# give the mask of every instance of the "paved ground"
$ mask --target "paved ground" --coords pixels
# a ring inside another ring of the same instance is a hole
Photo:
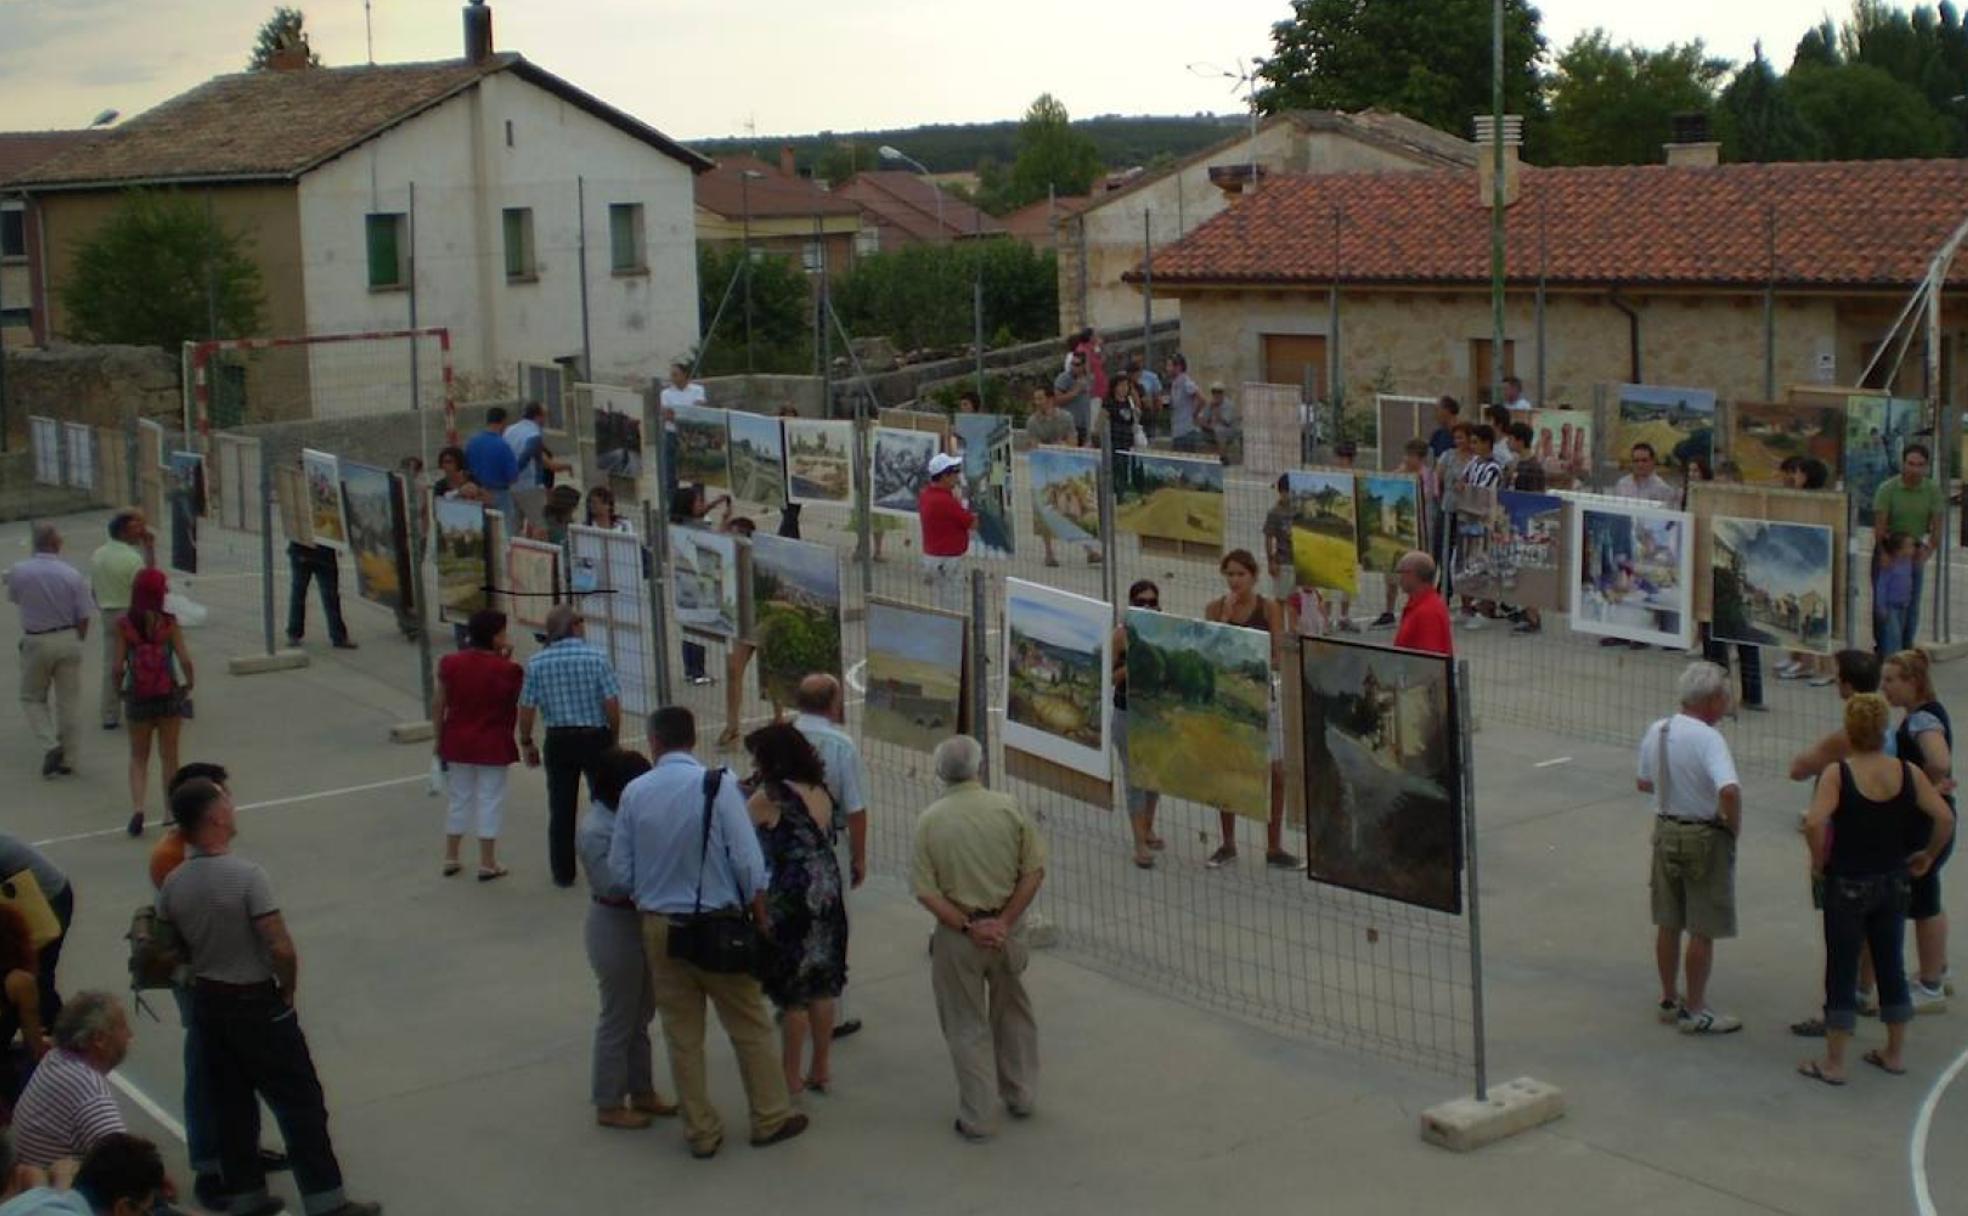
[[[309,669],[246,679],[223,675],[223,656],[255,647],[258,586],[216,540],[193,593],[216,612],[191,638],[203,675],[185,756],[227,762],[246,811],[240,849],[269,867],[303,955],[301,1011],[326,1083],[350,1186],[402,1213],[600,1210],[631,1201],[819,1211],[1190,1212],[1225,1199],[1273,1207],[1319,1199],[1354,1210],[1832,1212],[1913,1206],[1908,1140],[1934,1079],[1968,1048],[1968,1007],[1917,1024],[1905,1079],[1862,1071],[1844,1091],[1814,1086],[1789,1071],[1804,1049],[1782,1026],[1816,1005],[1817,946],[1794,823],[1798,790],[1755,777],[1740,868],[1744,937],[1722,948],[1715,997],[1749,1022],[1741,1036],[1693,1042],[1656,1025],[1644,884],[1648,813],[1631,791],[1628,750],[1495,720],[1477,742],[1492,1077],[1530,1074],[1563,1086],[1573,1107],[1564,1121],[1469,1157],[1451,1156],[1418,1141],[1417,1113],[1465,1086],[1441,1074],[1269,1032],[1083,967],[1067,952],[1042,953],[1032,971],[1046,1057],[1040,1116],[988,1146],[964,1146],[948,1130],[953,1094],[929,996],[922,914],[885,878],[856,907],[853,1000],[869,1031],[839,1048],[836,1095],[810,1099],[814,1132],[760,1158],[737,1141],[713,1164],[689,1162],[674,1126],[630,1135],[593,1129],[585,1101],[592,991],[580,943],[581,899],[546,882],[542,781],[530,772],[515,779],[507,851],[515,876],[494,886],[437,877],[441,806],[422,791],[426,752],[383,742],[390,723],[416,715],[414,669],[386,614],[350,603],[361,652],[328,652],[316,622]],[[78,885],[78,919],[63,969],[66,987],[119,985],[126,914],[147,895],[141,847],[124,837],[122,738],[89,728],[77,778],[41,784],[32,745],[17,725],[0,732],[0,771],[18,774],[6,827],[47,846]],[[1968,1081],[1935,1102],[1927,1163],[1937,1212],[1968,1212]],[[144,1021],[123,1077],[173,1116],[179,1101],[178,1030]],[[1210,880],[1257,885],[1260,875],[1200,875],[1189,842],[1153,880],[1201,891]],[[1121,825],[1091,812],[1051,829],[1078,850]],[[714,1089],[730,1120],[743,1110],[727,1052],[713,1050]],[[0,564],[24,552],[24,527],[0,527]],[[1968,674],[1945,669],[1944,697],[1968,697]],[[1832,711],[1790,690],[1782,714]],[[71,521],[83,555],[96,535],[91,519]],[[1174,821],[1178,841],[1207,825]],[[1968,898],[1958,870],[1949,894]]]

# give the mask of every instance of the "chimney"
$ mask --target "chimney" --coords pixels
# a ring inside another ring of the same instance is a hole
[[[482,64],[489,60],[494,54],[492,16],[491,8],[481,0],[473,0],[463,9],[464,31],[464,56],[467,63]]]
[[[781,174],[788,178],[795,178],[799,176],[794,145],[789,143],[781,145],[779,165]]]
[[[1719,163],[1719,142],[1711,140],[1708,116],[1700,111],[1675,114],[1671,120],[1671,141],[1664,145],[1665,163],[1671,167],[1716,167]]]
[[[311,65],[310,49],[304,37],[291,41],[285,42],[269,54],[266,63],[267,70],[279,72],[290,72],[308,69]]]
[[[1207,171],[1210,182],[1225,194],[1226,204],[1235,204],[1241,197],[1255,193],[1260,183],[1267,174],[1267,166],[1246,162],[1228,165],[1210,166]]]
[[[1480,206],[1491,207],[1495,200],[1495,160],[1493,144],[1493,115],[1476,115],[1473,122],[1473,140],[1476,150]],[[1506,208],[1516,203],[1520,193],[1520,169],[1519,150],[1522,140],[1522,117],[1518,115],[1503,115],[1503,203]]]

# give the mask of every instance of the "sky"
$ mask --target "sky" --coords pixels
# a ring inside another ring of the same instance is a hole
[[[788,0],[656,0],[494,0],[495,41],[679,139],[840,131],[1015,118],[1042,91],[1056,94],[1075,116],[1240,111],[1243,92],[1221,73],[1270,50],[1269,26],[1290,13],[1289,0],[1084,0],[1066,10],[1049,0],[998,0],[986,7],[958,6],[950,0],[842,0],[824,5]],[[0,0],[0,126],[14,130],[80,126],[108,108],[131,116],[215,75],[242,70],[257,27],[273,10],[271,0],[159,0],[139,5],[100,0]],[[1701,35],[1714,53],[1743,61],[1760,35],[1780,69],[1821,8],[1792,0],[1655,0],[1645,5],[1599,0],[1550,0],[1540,7],[1553,52],[1584,30],[1603,25],[1617,40],[1656,46]],[[371,0],[375,55],[379,63],[451,58],[461,54],[460,4],[437,0]],[[313,46],[329,66],[365,62],[363,0],[301,0]]]

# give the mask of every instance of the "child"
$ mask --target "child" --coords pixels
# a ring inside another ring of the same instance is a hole
[[[1874,582],[1874,618],[1876,649],[1883,659],[1912,644],[1909,626],[1913,605],[1914,539],[1909,533],[1895,532],[1888,537],[1884,552],[1876,563]]]

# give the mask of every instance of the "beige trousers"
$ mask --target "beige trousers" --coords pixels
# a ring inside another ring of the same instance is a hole
[[[69,761],[74,760],[79,741],[81,641],[71,629],[21,638],[20,646],[20,698],[27,721],[43,751],[61,748]],[[51,689],[57,704],[51,712],[49,701]]]
[[[1028,1109],[1033,1105],[1038,1069],[1037,1031],[1032,1006],[1021,979],[1030,957],[1023,939],[1015,935],[1001,951],[979,947],[961,933],[939,924],[932,939],[932,984],[939,1020],[955,1069],[959,1092],[959,1119],[969,1130],[985,1133],[995,1130],[998,1098],[1015,1108]]]

